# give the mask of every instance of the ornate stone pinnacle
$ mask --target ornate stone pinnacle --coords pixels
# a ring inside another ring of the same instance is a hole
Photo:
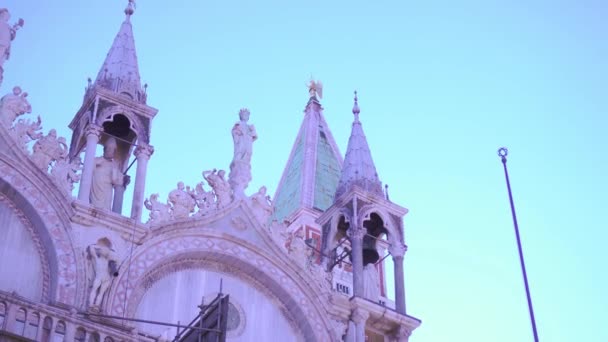
[[[358,122],[359,120],[359,116],[360,110],[358,104],[358,99],[357,92],[355,89],[354,94],[354,104],[353,109],[352,111],[355,116],[355,122]]]
[[[136,6],[135,4],[135,0],[129,0],[128,4],[124,11],[127,16],[128,17],[129,17],[134,14]]]

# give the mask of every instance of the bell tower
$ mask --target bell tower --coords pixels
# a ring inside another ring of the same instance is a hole
[[[379,335],[405,342],[409,334],[421,323],[416,319],[406,315],[403,263],[403,258],[407,248],[404,242],[403,217],[407,214],[408,210],[390,201],[384,192],[359,118],[360,111],[356,91],[355,94],[353,111],[354,120],[340,177],[336,191],[333,205],[316,220],[322,227],[322,243],[324,262],[330,271],[333,266],[345,257],[344,252],[338,253],[339,248],[346,249],[352,264],[352,281],[351,314],[347,337],[347,341],[367,341],[366,336],[374,341]],[[390,319],[386,313],[386,303],[382,301],[380,292],[384,276],[384,258],[391,256],[394,264],[395,300],[394,311],[396,315]],[[369,317],[369,321],[386,320],[389,331],[381,332],[370,330],[366,323]]]
[[[97,145],[101,144],[106,148],[110,143],[115,149],[111,158],[118,171],[120,180],[112,183],[111,211],[122,214],[125,188],[130,184],[130,178],[127,174],[130,156],[134,154],[137,164],[131,212],[131,219],[141,220],[148,160],[154,150],[150,143],[151,123],[158,110],[147,105],[146,84],[142,88],[131,20],[135,10],[134,0],[130,0],[124,12],[126,16],[100,69],[94,82],[89,79],[82,105],[69,125],[73,132],[70,147],[70,158],[75,159],[84,151],[84,163],[81,181],[78,193],[78,200],[87,204],[91,203],[91,190],[95,181],[94,174],[99,158],[96,158]]]

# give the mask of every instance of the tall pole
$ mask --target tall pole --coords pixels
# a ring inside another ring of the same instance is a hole
[[[523,253],[515,210],[514,205],[506,163],[507,163],[507,159],[508,151],[506,147],[502,147],[498,150],[498,154],[501,158],[504,169],[510,204],[513,221],[519,254],[520,261],[525,287],[531,323],[533,331],[534,341],[538,342],[539,340],[535,320],[530,292],[525,265]]]

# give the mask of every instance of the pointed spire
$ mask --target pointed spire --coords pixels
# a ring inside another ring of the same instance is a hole
[[[323,211],[331,206],[342,168],[342,157],[329,128],[323,114],[323,109],[317,98],[322,96],[322,82],[312,81],[308,84],[309,100],[304,111],[304,117],[290,155],[274,197],[274,204],[275,210],[272,218],[280,221],[301,210],[310,210]]]
[[[138,61],[136,52],[132,26],[130,19],[135,11],[135,0],[129,0],[127,6],[124,11],[126,17],[119,30],[100,70],[95,81],[95,84],[118,93],[125,94],[138,102],[145,103],[145,92],[142,88],[138,65]]]
[[[358,104],[357,92],[355,91],[354,105],[353,108],[354,119],[341,174],[340,180],[336,192],[336,199],[356,186],[363,190],[383,197],[383,190],[371,154],[359,117],[360,110]]]

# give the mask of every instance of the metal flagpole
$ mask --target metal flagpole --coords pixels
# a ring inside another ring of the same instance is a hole
[[[507,168],[507,159],[508,151],[506,147],[502,147],[498,149],[498,154],[501,158],[504,169],[510,204],[518,248],[520,261],[525,287],[531,323],[535,342],[539,341],[535,320],[531,296],[529,287],[527,277],[522,247],[519,232],[518,226],[510,184]]]

